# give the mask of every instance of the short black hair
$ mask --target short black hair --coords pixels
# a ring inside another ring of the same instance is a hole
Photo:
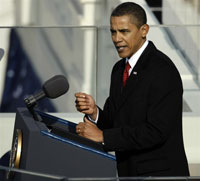
[[[135,3],[131,2],[126,2],[124,3],[123,3],[119,5],[112,11],[111,16],[112,17],[117,16],[121,16],[128,15],[132,16],[133,19],[137,21],[138,22],[134,22],[134,24],[136,24],[139,29],[142,25],[143,25],[147,23],[147,18],[145,10],[139,5]]]

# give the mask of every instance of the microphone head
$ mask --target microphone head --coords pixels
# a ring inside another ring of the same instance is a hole
[[[62,75],[57,75],[48,80],[43,84],[42,88],[46,96],[47,97],[53,99],[58,97],[64,94],[68,91],[69,87],[69,85],[67,79]]]
[[[1,47],[0,49],[0,60],[1,60],[4,54],[4,51]]]

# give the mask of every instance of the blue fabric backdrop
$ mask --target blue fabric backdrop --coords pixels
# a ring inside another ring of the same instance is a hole
[[[24,100],[24,98],[35,93],[41,89],[42,85],[40,79],[36,74],[29,58],[24,50],[19,37],[16,30],[12,28],[10,36],[10,45],[9,49],[7,67],[6,76],[3,95],[2,99],[2,103],[0,108],[0,112],[16,112],[16,108],[21,107],[25,107]],[[41,110],[42,111],[54,112],[56,111],[55,107],[51,101],[47,98],[46,98],[39,101],[38,104],[37,108]]]

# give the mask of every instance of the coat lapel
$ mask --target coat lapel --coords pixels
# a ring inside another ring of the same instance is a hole
[[[143,77],[144,70],[148,63],[148,58],[153,49],[155,49],[155,47],[152,42],[149,42],[148,46],[147,47],[142,54],[136,64],[131,73],[131,74],[128,79],[126,83],[126,85],[123,89],[121,93],[120,99],[117,100],[119,100],[118,104],[119,108],[126,102],[126,100],[131,93],[134,92],[135,88],[136,90],[138,86],[137,85]],[[123,71],[122,69],[121,78],[120,80],[122,80],[122,77]],[[122,85],[122,81],[118,81],[121,82],[121,87]]]
[[[115,73],[115,75],[113,75],[114,80],[113,83],[113,87],[112,85],[110,86],[114,88],[111,90],[113,91],[111,91],[115,99],[116,103],[115,105],[118,107],[119,104],[118,103],[120,102],[123,89],[123,85],[122,81],[123,77],[123,73],[125,65],[125,59],[122,59],[121,61],[118,69]]]

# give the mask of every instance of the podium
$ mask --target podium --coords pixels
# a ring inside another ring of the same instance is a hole
[[[94,178],[116,177],[116,160],[115,156],[104,151],[102,144],[90,140],[77,135],[75,130],[76,124],[42,112],[36,112],[41,121],[35,121],[32,116],[26,108],[18,108],[16,115],[13,138],[12,148],[11,153],[10,166],[29,171],[55,175],[64,176],[67,178],[95,177]],[[32,179],[25,175],[15,174],[9,173],[8,176],[13,177],[14,180],[30,180]]]

